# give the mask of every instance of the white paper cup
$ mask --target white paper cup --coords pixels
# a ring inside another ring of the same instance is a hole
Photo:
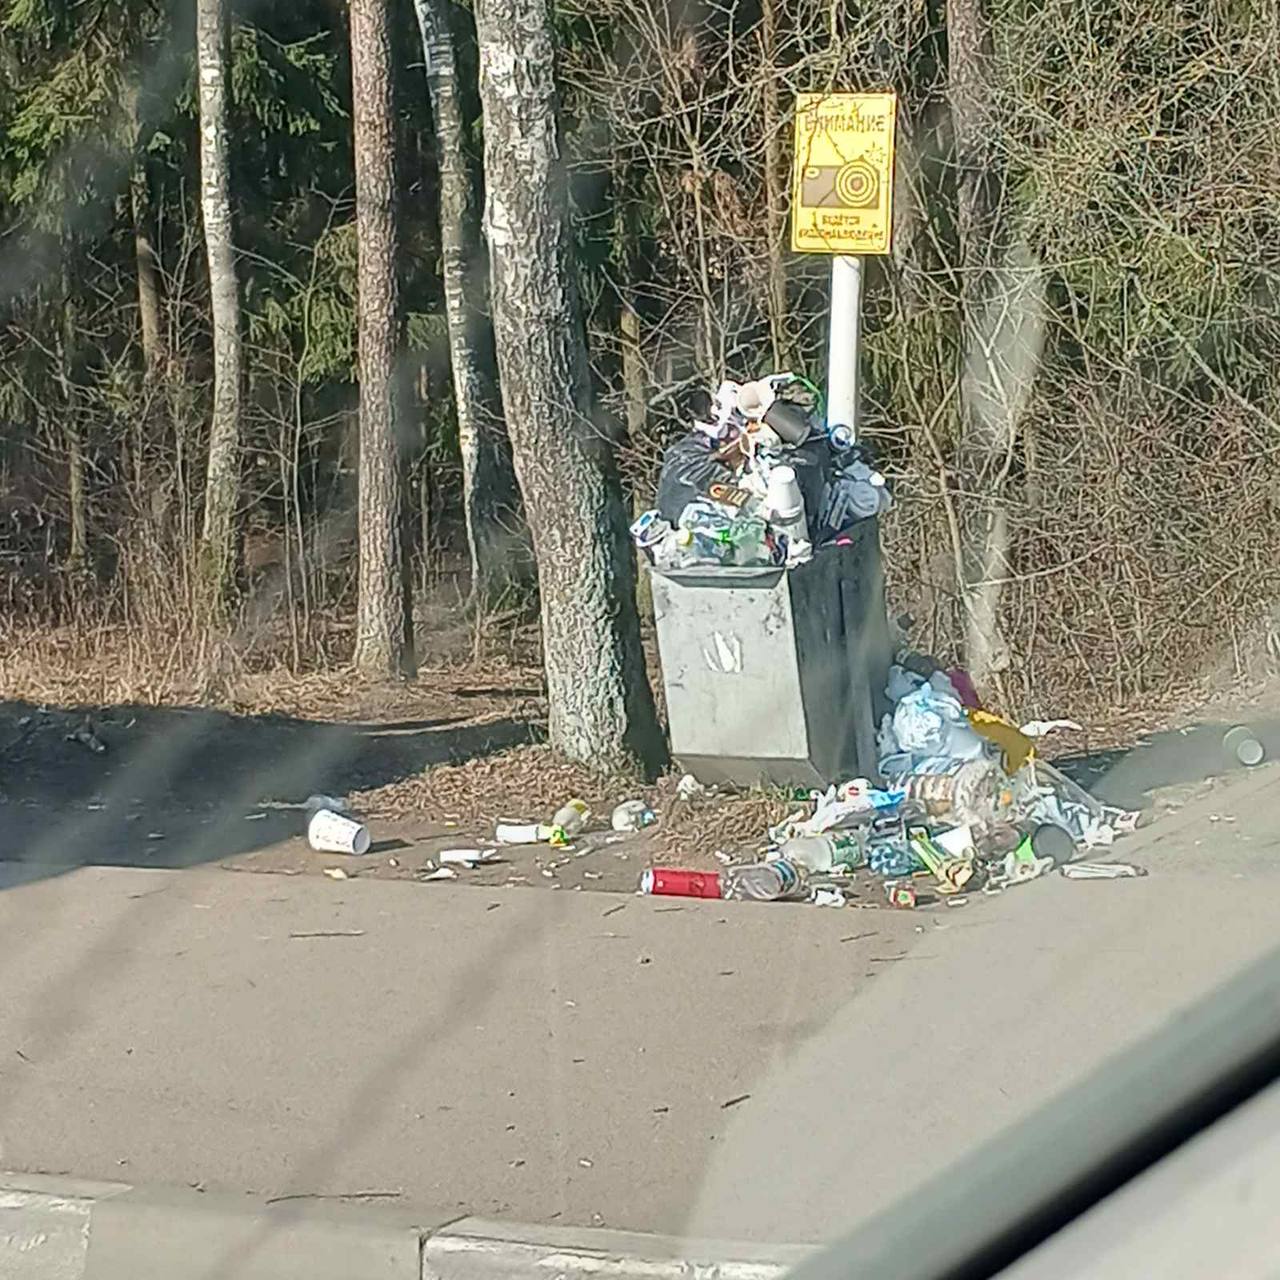
[[[370,849],[371,839],[368,829],[365,825],[347,816],[328,809],[320,809],[312,817],[308,825],[308,841],[315,851],[362,855]]]

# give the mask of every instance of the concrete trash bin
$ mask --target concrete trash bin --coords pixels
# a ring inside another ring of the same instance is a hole
[[[820,548],[810,562],[792,570],[711,566],[652,572],[652,592],[672,751],[680,766],[706,784],[816,786],[856,776],[876,776],[875,731],[885,703],[883,692],[891,659],[877,523],[867,519],[855,526],[848,544]]]

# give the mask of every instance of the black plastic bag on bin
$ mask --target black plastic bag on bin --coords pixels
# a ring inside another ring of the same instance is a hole
[[[710,499],[730,507],[741,507],[750,495],[742,488],[739,473],[718,456],[723,445],[700,432],[693,432],[676,441],[665,451],[659,482],[656,505],[663,518],[675,525],[687,504],[698,499]],[[830,457],[825,439],[816,436],[799,447],[781,451],[776,459],[794,467],[807,511],[815,521],[822,505]]]

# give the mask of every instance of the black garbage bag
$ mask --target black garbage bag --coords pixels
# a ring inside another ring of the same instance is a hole
[[[737,471],[717,456],[722,445],[700,432],[692,432],[669,446],[664,455],[659,482],[656,505],[662,517],[675,525],[687,504],[698,499],[710,499],[731,507],[741,507],[750,495],[742,488]],[[807,510],[815,520],[821,508],[830,462],[830,454],[825,438],[814,437],[799,447],[780,451],[777,459],[794,467]]]

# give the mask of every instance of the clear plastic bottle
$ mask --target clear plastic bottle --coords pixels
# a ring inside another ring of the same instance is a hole
[[[773,549],[769,542],[767,524],[762,518],[752,515],[739,515],[730,527],[730,538],[732,549],[732,561],[735,565],[744,566],[767,565],[773,563]]]
[[[784,842],[780,847],[779,859],[790,863],[799,870],[814,873],[830,872],[834,867],[848,866],[852,868],[860,866],[865,862],[865,855],[861,840],[855,833],[847,832],[795,837]]]
[[[808,890],[805,875],[798,867],[784,858],[772,861],[733,867],[722,875],[724,897],[760,901],[777,901],[806,897]]]

